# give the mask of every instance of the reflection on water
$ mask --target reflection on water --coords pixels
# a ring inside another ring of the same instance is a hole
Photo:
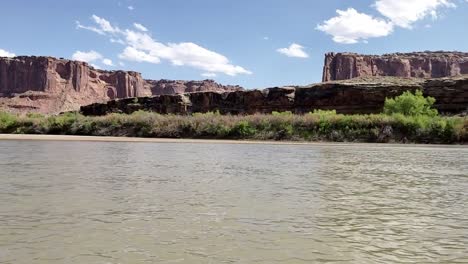
[[[275,145],[187,144],[0,141],[0,263],[265,263],[468,263],[468,147],[419,147],[371,145],[309,145],[297,146]]]

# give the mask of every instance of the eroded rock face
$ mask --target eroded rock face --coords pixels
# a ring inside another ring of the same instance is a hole
[[[464,74],[468,74],[468,53],[456,52],[417,52],[413,53],[400,53],[388,54],[380,56],[370,55],[363,55],[352,53],[329,53],[325,55],[325,59],[323,73],[323,81],[344,80],[358,77],[373,76],[389,76],[404,77],[427,78],[436,78],[454,76]]]
[[[107,71],[96,69],[83,62],[60,59],[49,57],[21,56],[12,58],[0,57],[0,109],[17,112],[36,112],[52,114],[68,111],[78,110],[80,106],[95,103],[103,103],[115,99],[165,94],[173,94],[204,91],[217,92],[236,91],[243,89],[238,86],[223,86],[211,80],[199,81],[176,81],[164,80],[156,81],[143,79],[140,73],[129,71]]]
[[[444,113],[459,113],[467,110],[468,104],[468,75],[454,78],[445,78],[424,80],[420,79],[380,78],[324,83],[303,87],[278,87],[261,90],[252,90],[229,92],[224,93],[206,92],[191,93],[182,95],[161,95],[150,97],[124,99],[111,101],[106,104],[97,104],[81,107],[81,112],[86,115],[103,115],[111,113],[130,113],[140,110],[151,111],[163,114],[189,114],[197,112],[209,112],[218,111],[224,114],[241,114],[270,113],[274,111],[291,111],[297,113],[306,113],[318,109],[334,109],[339,113],[354,114],[377,113],[381,112],[386,98],[400,95],[406,91],[422,90],[425,96],[433,96],[436,100],[435,107]]]
[[[239,91],[244,89],[239,86],[226,85],[222,85],[212,80],[194,81],[170,80],[166,80],[146,80],[145,87],[151,91],[152,95],[166,95],[186,93],[203,92],[224,92]]]
[[[55,113],[79,109],[80,106],[97,102],[105,102],[111,99],[150,95],[150,91],[144,89],[144,81],[140,74],[135,72],[115,71],[106,71],[95,69],[84,62],[65,60],[48,57],[22,56],[11,58],[0,58],[0,107],[11,109],[49,113]]]

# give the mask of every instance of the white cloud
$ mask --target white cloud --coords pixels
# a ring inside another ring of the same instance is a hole
[[[109,66],[115,66],[112,61],[112,60],[103,57],[100,53],[93,50],[91,50],[87,52],[85,51],[77,51],[72,55],[72,59],[89,63],[91,66],[97,69],[101,68],[95,64],[96,62],[101,61],[102,64]]]
[[[2,49],[0,49],[0,57],[13,57],[17,56],[15,54]]]
[[[120,32],[120,29],[117,27],[112,26],[110,22],[103,18],[97,16],[93,14],[92,17],[92,18],[102,31],[108,33],[116,33]]]
[[[277,52],[281,53],[289,57],[304,58],[308,58],[309,56],[303,49],[304,47],[298,44],[294,43],[287,48],[283,48],[277,49]]]
[[[92,31],[101,35],[102,35],[106,34],[101,30],[95,27],[91,27],[82,25],[79,21],[75,21],[76,25],[76,28],[79,29],[84,29]]]
[[[345,11],[341,10],[337,10],[338,16],[332,18],[323,22],[323,24],[317,26],[317,29],[332,35],[335,42],[347,44],[362,42],[370,38],[383,37],[392,33],[395,27],[399,27],[408,29],[412,28],[414,23],[427,17],[432,17],[432,19],[437,19],[440,13],[440,9],[445,8],[455,8],[454,0],[375,0],[373,7],[385,18],[375,18],[368,14],[360,13],[351,7]]]
[[[202,73],[201,76],[208,78],[213,78],[217,76],[217,74],[213,73],[208,73],[210,72],[206,73]]]
[[[120,61],[119,62],[119,66],[123,66],[121,67],[125,66],[125,63],[124,63]]]
[[[149,31],[148,30],[146,27],[141,24],[137,23],[133,23],[134,27],[139,30],[145,32]]]
[[[269,40],[269,38],[270,37],[266,36],[262,38],[265,40]],[[468,1],[468,0],[467,0],[467,1]]]
[[[143,62],[156,63],[154,64],[160,63],[160,59],[158,57],[154,56],[151,55],[132,47],[126,47],[123,52],[119,54],[119,58],[122,59],[130,61]]]
[[[75,60],[82,61],[90,63],[98,60],[103,59],[103,56],[99,53],[93,50],[89,51],[90,52],[77,51],[72,55],[72,59]]]
[[[112,60],[106,58],[102,60],[102,62],[104,65],[111,66],[115,66],[112,61]]]
[[[113,26],[106,20],[93,15],[93,19],[97,26],[90,27],[81,26],[80,28],[88,29],[97,33],[106,35],[113,38],[117,35],[123,38],[126,47],[120,55],[119,53],[119,58],[130,61],[158,63],[162,60],[166,60],[177,66],[188,66],[211,73],[223,73],[227,75],[234,76],[240,74],[251,74],[251,72],[240,66],[234,65],[225,56],[190,42],[174,43],[165,44],[155,40],[146,32],[130,30],[132,29],[121,30],[117,27]]]
[[[428,16],[435,18],[437,18],[438,14],[438,9],[444,7],[456,7],[450,0],[377,0],[374,5],[374,6],[381,14],[389,19],[396,25],[405,28],[411,28],[413,23],[419,20],[423,19]]]
[[[79,29],[84,29],[92,31],[101,35],[105,35],[107,33],[115,34],[121,32],[121,30],[117,27],[112,26],[110,22],[103,18],[97,16],[93,14],[91,18],[97,25],[97,27],[93,26],[86,26],[82,25],[79,21],[76,21],[76,27]]]
[[[128,6],[127,8],[132,11],[133,9],[134,11],[134,7],[132,6]]]
[[[330,35],[332,35],[335,42],[347,44],[352,44],[372,38],[387,36],[393,32],[393,24],[382,19],[376,18],[366,14],[357,12],[354,8],[350,8],[346,10],[337,10],[337,16],[325,21],[315,29],[325,32]]]

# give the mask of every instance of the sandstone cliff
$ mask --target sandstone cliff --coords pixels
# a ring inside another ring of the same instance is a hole
[[[422,79],[408,79],[392,77],[384,77],[360,78],[347,81],[339,81],[316,84],[304,87],[278,87],[261,90],[251,90],[220,93],[204,92],[176,95],[163,95],[148,97],[124,99],[111,101],[106,104],[97,104],[81,107],[81,112],[86,115],[104,115],[110,113],[131,113],[139,110],[152,111],[164,114],[189,114],[197,112],[203,112],[218,111],[224,114],[241,114],[270,113],[274,111],[291,111],[297,113],[306,113],[318,109],[334,109],[338,112],[350,114],[359,113],[377,113],[382,111],[385,98],[398,96],[405,91],[422,90],[425,96],[433,96],[436,100],[435,107],[444,113],[456,113],[467,111],[468,103],[468,76],[461,76],[457,77],[433,79],[426,80]]]
[[[19,112],[57,113],[67,111],[78,110],[80,106],[95,103],[103,103],[113,99],[157,95],[207,91],[214,92],[221,92],[243,90],[238,86],[223,86],[211,80],[197,81],[144,80],[139,72],[127,71],[107,71],[96,69],[84,62],[49,57],[21,56],[20,57],[8,58],[0,57],[0,110]]]
[[[145,89],[143,79],[139,73],[122,71],[105,71],[96,69],[83,62],[47,57],[23,56],[11,58],[0,58],[0,108],[9,110],[42,112],[43,113],[55,113],[77,109],[82,105],[98,102],[105,102],[111,99],[151,95],[151,92]]]
[[[417,52],[415,53],[400,53],[388,54],[380,56],[368,55],[363,55],[352,53],[329,53],[325,55],[325,59],[323,73],[323,82],[335,80],[344,80],[357,77],[370,76],[388,76],[405,77],[428,78],[435,78],[453,76],[464,74],[468,74],[468,53],[456,52]]]

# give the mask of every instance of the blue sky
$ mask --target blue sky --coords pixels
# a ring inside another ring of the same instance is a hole
[[[17,0],[2,2],[0,21],[1,36],[0,55],[44,55],[85,60],[99,68],[112,70],[119,69],[139,71],[148,79],[180,79],[189,80],[210,78],[225,84],[238,84],[248,88],[261,88],[279,85],[315,83],[321,80],[324,53],[346,51],[370,54],[432,50],[452,50],[467,51],[468,35],[468,0],[332,0],[322,1],[300,0],[241,0],[231,1],[209,0],[157,0],[153,1],[131,0],[32,1]]]

